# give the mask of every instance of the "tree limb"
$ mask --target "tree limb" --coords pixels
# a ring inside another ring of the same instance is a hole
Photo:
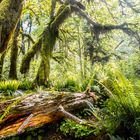
[[[134,36],[139,43],[140,45],[140,37],[137,32],[133,31],[131,28],[127,27],[132,24],[126,23],[125,23],[118,25],[102,25],[93,21],[86,13],[76,6],[72,5],[74,6],[71,6],[72,8],[77,14],[85,19],[86,19],[86,20],[88,23],[89,24],[93,27],[94,32],[95,36],[96,34],[105,33],[109,31],[117,29],[115,30],[121,30],[125,33],[129,35]]]
[[[26,33],[20,32],[23,36],[27,37],[33,44],[35,43],[34,39],[30,36],[32,35]]]
[[[20,69],[20,72],[23,74],[27,73],[29,69],[30,65],[30,63],[35,54],[39,51],[40,51],[42,42],[42,38],[40,38],[32,47],[23,58]]]
[[[52,20],[54,18],[55,14],[56,2],[56,0],[51,0],[51,6],[50,19]]]

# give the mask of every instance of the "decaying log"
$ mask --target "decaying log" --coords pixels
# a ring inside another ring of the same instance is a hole
[[[1,117],[3,113],[4,114],[3,118],[0,122],[0,139],[12,136],[15,136],[26,131],[32,130],[40,127],[48,123],[51,123],[56,121],[64,117],[70,117],[74,118],[74,120],[80,123],[83,121],[81,120],[75,116],[73,117],[69,112],[86,107],[87,107],[87,101],[92,102],[94,101],[93,96],[87,95],[83,93],[65,93],[53,94],[48,92],[44,92],[42,93],[37,93],[29,95],[25,97],[19,97],[15,99],[3,102],[0,103],[0,107],[1,109],[0,111]],[[7,112],[4,111],[6,110]]]

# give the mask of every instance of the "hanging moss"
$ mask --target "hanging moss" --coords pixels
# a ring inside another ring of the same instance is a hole
[[[23,58],[20,69],[20,72],[23,74],[27,73],[29,71],[30,63],[35,54],[41,49],[42,39],[41,37],[33,46],[27,53]]]
[[[41,62],[36,78],[36,82],[41,85],[45,85],[48,84],[49,77],[50,71],[50,61],[52,54],[55,43],[58,36],[58,30],[60,26],[64,21],[71,13],[72,12],[70,6],[68,5],[64,5],[62,6],[61,6],[56,15],[50,22],[46,28],[45,28],[43,33],[41,37],[37,43],[33,45],[33,46],[29,52],[25,55],[22,61],[21,68],[20,67],[20,72],[23,74],[27,73],[29,70],[31,60],[37,52],[38,50],[39,52],[41,48],[41,58],[42,56]]]

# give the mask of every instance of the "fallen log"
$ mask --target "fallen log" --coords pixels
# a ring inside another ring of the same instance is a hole
[[[46,124],[55,122],[56,121],[64,117],[72,118],[76,121],[78,122],[82,122],[82,120],[72,116],[69,112],[86,107],[87,107],[87,101],[90,102],[94,102],[96,97],[97,96],[91,96],[84,93],[64,93],[54,94],[47,92],[43,92],[41,93],[37,93],[22,97],[21,97],[3,102],[0,103],[0,108],[1,108],[0,112],[1,116],[0,125],[0,139],[1,139],[17,135],[26,132],[24,131],[29,131],[40,127]]]

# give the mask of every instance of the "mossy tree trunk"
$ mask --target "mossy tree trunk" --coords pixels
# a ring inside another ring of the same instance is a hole
[[[1,80],[3,76],[2,77],[3,71],[4,60],[6,55],[6,51],[2,53],[0,59],[0,80]]]
[[[40,51],[42,44],[42,38],[43,37],[39,38],[37,42],[33,44],[32,48],[25,54],[22,60],[21,67],[20,66],[20,71],[22,74],[26,74],[29,70],[30,66],[30,63],[32,59],[35,55],[36,53]]]
[[[10,64],[9,78],[12,79],[17,79],[17,72],[16,67],[17,69],[17,64],[18,50],[18,39],[20,28],[20,21],[17,26],[14,34],[12,38],[12,43],[10,48],[11,48]]]
[[[50,68],[50,62],[53,50],[55,45],[56,39],[58,35],[58,30],[60,26],[64,21],[64,20],[68,18],[72,12],[70,6],[68,5],[63,5],[59,10],[56,15],[50,22],[48,25],[48,26],[44,32],[42,38],[42,43],[41,56],[42,58],[41,62],[36,79],[36,82],[40,85],[47,85],[49,80]]]
[[[60,26],[64,21],[64,20],[68,18],[72,12],[71,7],[69,4],[66,4],[62,5],[55,16],[54,15],[52,16],[51,17],[50,21],[47,27],[45,28],[43,33],[40,39],[38,40],[24,57],[22,61],[21,68],[20,67],[20,72],[23,74],[27,73],[29,70],[29,68],[31,60],[38,51],[42,52],[41,53],[41,63],[36,77],[35,82],[40,85],[47,85],[48,83],[50,71],[50,62],[52,55],[53,50],[55,45],[56,40],[58,36],[58,31]],[[54,10],[56,9],[52,9],[54,14]]]
[[[56,40],[56,35],[57,29],[56,31],[52,30],[50,30],[49,26],[44,33],[42,40],[42,45],[41,56],[42,58],[40,66],[38,72],[36,79],[37,83],[40,85],[46,85],[48,84],[48,80],[50,72],[50,61],[53,50]]]
[[[7,47],[9,41],[13,32],[14,31],[17,24],[20,16],[21,14],[22,8],[22,4],[23,0],[2,0],[0,4],[0,53],[4,51]]]

